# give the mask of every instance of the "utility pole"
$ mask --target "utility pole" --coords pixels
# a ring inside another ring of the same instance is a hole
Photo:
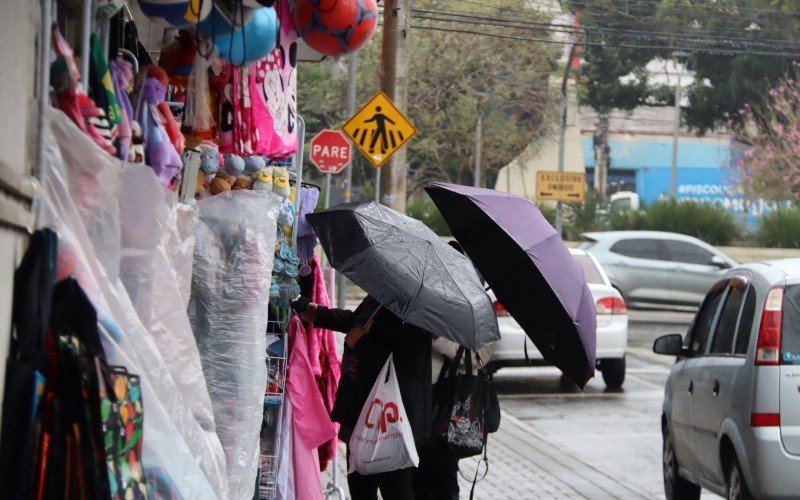
[[[571,64],[575,53],[576,45],[574,42],[570,48],[569,56],[566,63],[561,86],[561,102],[559,118],[559,140],[558,163],[558,171],[563,173],[565,160],[565,136],[568,106],[568,81]],[[555,228],[559,235],[562,235],[563,226],[562,201],[557,201]]]
[[[348,73],[347,110],[347,117],[355,115],[357,82],[358,52],[349,54],[348,63]],[[342,192],[343,202],[351,202],[352,176],[353,163],[356,159],[351,154],[351,160],[345,169],[345,178]],[[336,303],[338,308],[345,308],[346,300],[346,279],[343,274],[337,272],[336,287],[337,298]]]
[[[384,4],[383,32],[381,58],[381,87],[400,112],[406,112],[409,65],[409,36],[411,0],[386,0]],[[380,202],[401,213],[405,213],[406,197],[406,150],[404,146],[398,150],[380,170]]]
[[[475,154],[474,177],[474,187],[481,187],[480,177],[481,175],[481,164],[482,142],[482,110],[479,102],[478,109],[478,115],[476,124],[475,139]]]
[[[673,141],[671,165],[670,190],[670,197],[675,199],[677,188],[678,156],[679,136],[679,132],[681,117],[681,110],[680,106],[681,96],[681,71],[679,67],[679,57],[689,55],[684,52],[677,51],[673,53],[673,59],[675,66],[675,70],[677,77],[677,82],[675,90],[673,133]]]

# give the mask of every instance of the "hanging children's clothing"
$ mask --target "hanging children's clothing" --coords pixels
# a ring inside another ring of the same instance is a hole
[[[308,356],[307,335],[300,320],[295,315],[289,322],[290,349],[289,372],[286,385],[286,391],[292,406],[293,450],[293,464],[297,499],[310,500],[323,498],[319,472],[319,460],[317,448],[336,436],[336,429],[323,402],[316,383]]]

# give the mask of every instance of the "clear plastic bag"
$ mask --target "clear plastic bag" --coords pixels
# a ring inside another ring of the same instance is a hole
[[[135,207],[120,199],[124,181],[141,178],[136,175],[130,178],[125,174],[127,169],[139,169],[157,183],[149,168],[139,165],[126,165],[101,150],[58,110],[48,109],[46,113],[39,220],[40,226],[53,228],[59,235],[57,274],[59,279],[74,275],[97,309],[102,335],[103,346],[110,364],[125,366],[129,372],[140,376],[144,409],[143,464],[147,474],[155,473],[166,484],[182,497],[203,499],[228,498],[225,456],[217,434],[202,427],[189,404],[195,395],[183,393],[167,360],[172,351],[169,340],[156,338],[141,317],[120,277],[121,270],[137,296],[137,305],[164,300],[162,294],[150,290],[128,265],[121,265],[121,249],[125,248],[126,258],[149,262],[137,253],[159,241],[158,230],[140,227],[159,224],[153,212],[131,212]],[[141,219],[126,237],[123,246],[122,225],[134,219]],[[150,203],[157,193],[139,192],[141,203]],[[135,234],[147,238],[147,245],[133,245],[130,240]],[[160,266],[154,274],[162,273],[168,265],[154,260],[147,266]],[[173,313],[180,316],[182,304],[175,295]],[[143,314],[153,321],[162,313],[150,310]],[[183,330],[180,342],[188,340]],[[153,288],[161,290],[161,286],[153,284]],[[152,292],[151,300],[144,298]]]
[[[391,353],[376,380],[357,421],[349,442],[350,456],[348,473],[357,472],[363,475],[375,474],[417,466],[419,461],[412,432],[405,410],[397,381]]]
[[[217,432],[226,454],[230,497],[236,499],[252,498],[259,464],[259,438],[262,421],[264,393],[267,385],[266,356],[266,334],[269,292],[275,249],[277,212],[282,198],[270,192],[239,190],[222,193],[196,202],[200,216],[194,230],[196,239],[189,315],[197,342],[214,411]]]

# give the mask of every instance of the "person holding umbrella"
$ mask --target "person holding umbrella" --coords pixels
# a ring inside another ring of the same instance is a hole
[[[346,333],[342,367],[342,375],[331,415],[332,420],[341,424],[339,438],[347,443],[373,385],[387,358],[392,353],[399,387],[416,446],[419,450],[429,437],[432,422],[431,379],[431,333],[403,321],[369,295],[354,311],[324,307],[310,302],[302,297],[292,304],[301,319],[318,327]],[[414,498],[412,468],[408,468],[379,474],[363,475],[356,472],[348,474],[348,486],[353,500],[376,500],[379,489],[384,500],[406,500]]]

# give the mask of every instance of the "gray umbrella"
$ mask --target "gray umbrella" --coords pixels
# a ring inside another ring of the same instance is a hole
[[[470,260],[446,244],[423,223],[374,202],[342,204],[307,216],[333,266],[402,320],[451,340],[474,351],[500,338],[496,319],[491,302],[482,285]]]

